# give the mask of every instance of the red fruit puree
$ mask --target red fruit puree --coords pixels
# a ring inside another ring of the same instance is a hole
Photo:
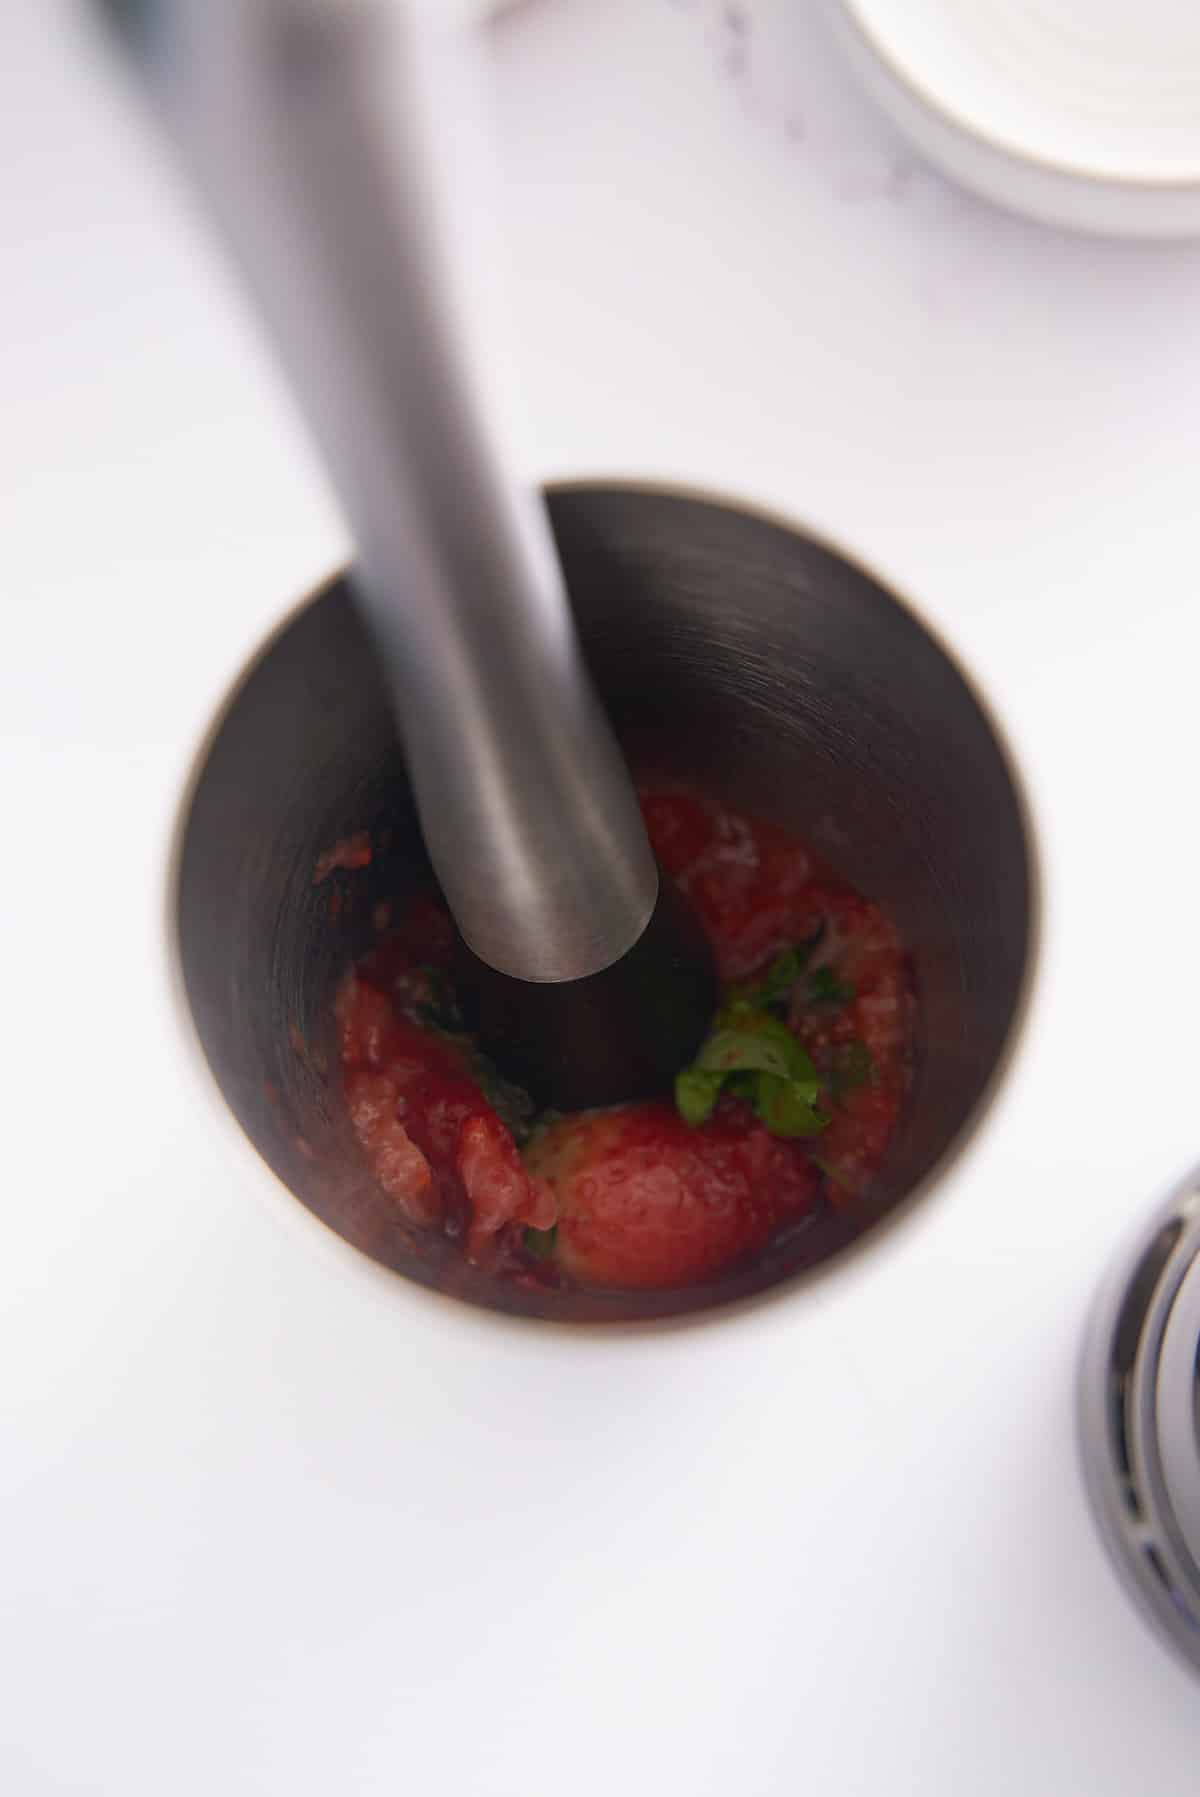
[[[707,1043],[672,1095],[600,1111],[538,1117],[528,1096],[480,1054],[460,1023],[453,986],[454,930],[441,900],[428,895],[407,906],[387,940],[347,975],[336,997],[345,1095],[357,1137],[379,1184],[412,1225],[460,1238],[466,1259],[501,1276],[590,1289],[664,1289],[709,1280],[761,1252],[776,1236],[823,1209],[842,1209],[866,1195],[894,1132],[910,1078],[914,1009],[907,957],[887,915],[836,877],[791,832],[676,788],[643,787],[641,798],[650,837],[662,867],[691,901],[712,943],[725,998]]]

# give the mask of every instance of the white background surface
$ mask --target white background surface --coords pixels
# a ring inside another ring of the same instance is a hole
[[[49,1793],[528,1797],[530,1793],[959,1797],[1192,1797],[1200,1748],[1197,1694],[1126,1606],[1087,1521],[1072,1449],[1071,1377],[1084,1305],[1116,1239],[1196,1153],[1195,593],[1200,555],[1200,251],[1077,242],[990,212],[922,170],[844,86],[804,5],[542,0],[512,15],[496,41],[513,327],[495,343],[522,391],[510,428],[529,473],[644,473],[708,485],[777,507],[845,542],[913,596],[968,658],[1014,737],[1039,824],[1048,908],[1038,985],[1015,1069],[972,1152],[907,1222],[837,1275],[712,1325],[642,1336],[576,1337],[492,1322],[368,1273],[292,1216],[202,1095],[167,999],[161,917],[166,834],[193,746],[226,682],[262,631],[343,553],[342,532],[276,381],[142,121],[65,29],[65,0],[0,9],[0,416],[6,1176],[1,1223],[0,1787],[18,1797]]]

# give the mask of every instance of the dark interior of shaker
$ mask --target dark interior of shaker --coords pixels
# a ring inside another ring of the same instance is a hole
[[[317,595],[265,647],[218,721],[184,816],[175,895],[181,969],[200,1041],[220,1090],[255,1148],[297,1199],[359,1249],[408,1277],[493,1309],[575,1319],[654,1317],[699,1310],[768,1286],[832,1256],[888,1213],[931,1173],[971,1123],[1006,1047],[1023,991],[1032,930],[1032,863],[1023,814],[1003,748],[961,672],[904,606],[848,561],[772,520],[691,497],[619,487],[562,487],[547,498],[587,659],[633,767],[685,778],[704,790],[797,829],[861,890],[888,907],[912,951],[920,1010],[915,1087],[875,1198],[858,1213],[819,1221],[756,1264],[710,1286],[632,1296],[525,1291],[472,1270],[451,1243],[409,1229],[366,1173],[340,1099],[331,1008],[334,986],[347,965],[375,941],[374,909],[428,876],[388,702],[343,578]],[[314,883],[316,861],[336,841],[366,829],[375,847],[371,866]]]

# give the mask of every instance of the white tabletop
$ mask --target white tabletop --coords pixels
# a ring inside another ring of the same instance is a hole
[[[1200,1751],[1198,1695],[1126,1605],[1087,1519],[1072,1447],[1072,1376],[1084,1307],[1115,1240],[1197,1153],[1194,659],[1200,649],[1200,251],[1078,241],[993,213],[920,167],[845,85],[805,5],[533,0],[496,30],[514,326],[495,343],[521,390],[509,426],[530,474],[648,474],[747,497],[840,539],[913,597],[967,658],[1012,734],[1039,826],[1047,910],[1038,982],[1016,1065],[974,1148],[906,1222],[836,1275],[708,1326],[606,1338],[502,1324],[366,1272],[276,1193],[202,1091],[168,1000],[161,919],[167,830],[197,736],[250,645],[344,553],[343,532],[277,381],[146,125],[68,26],[69,0],[13,0],[0,10],[0,577],[9,636],[2,666],[6,1191],[0,1213],[1,1789],[14,1795],[454,1797],[769,1796],[795,1788],[828,1797],[1193,1797]]]

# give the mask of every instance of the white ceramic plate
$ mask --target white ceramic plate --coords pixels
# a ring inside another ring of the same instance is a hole
[[[1200,0],[829,0],[852,60],[877,98],[921,150],[958,179],[1002,204],[1053,222],[1108,234],[1154,236],[1200,235]]]

